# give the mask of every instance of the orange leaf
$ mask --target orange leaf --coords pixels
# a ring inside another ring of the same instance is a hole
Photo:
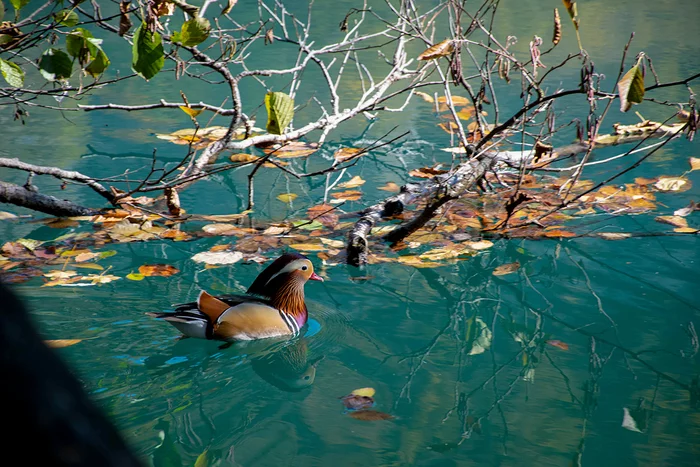
[[[307,211],[307,216],[311,219],[316,220],[322,224],[326,227],[332,229],[338,224],[339,220],[338,215],[334,209],[334,207],[328,204],[322,204],[309,208]]]
[[[359,155],[364,155],[367,153],[362,153],[363,149],[357,148],[351,148],[341,148],[336,151],[333,156],[338,163],[346,162],[355,158]]]
[[[48,346],[52,348],[61,348],[71,346],[76,344],[82,341],[82,339],[59,339],[55,340],[45,340],[44,343]]]
[[[409,175],[420,178],[432,178],[437,175],[447,173],[447,171],[434,168],[426,167],[416,169],[409,171]]]
[[[679,216],[659,216],[654,219],[658,222],[668,224],[678,228],[687,228],[688,226],[687,220],[683,217]]]
[[[143,265],[139,267],[139,273],[147,277],[155,276],[159,276],[168,277],[180,272],[178,269],[170,265],[160,264],[156,264],[152,265]]]
[[[351,201],[359,200],[362,195],[362,191],[352,190],[349,190],[341,192],[331,194],[332,197],[338,199],[342,199],[346,200]]]
[[[566,231],[560,230],[552,230],[550,231],[544,232],[543,236],[553,238],[564,238],[574,237],[578,236],[574,233]]]
[[[389,182],[384,186],[377,188],[384,191],[393,192],[399,192],[400,190],[400,186],[393,182]]]

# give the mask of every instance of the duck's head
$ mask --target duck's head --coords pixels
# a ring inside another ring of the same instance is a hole
[[[267,297],[271,297],[280,289],[289,286],[300,288],[303,293],[303,285],[309,280],[324,281],[321,277],[314,272],[314,268],[311,262],[306,256],[296,253],[288,253],[279,257],[264,270],[260,274],[249,288],[247,293]]]

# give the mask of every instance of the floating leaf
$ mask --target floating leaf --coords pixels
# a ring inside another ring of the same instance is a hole
[[[496,267],[492,273],[494,276],[498,276],[510,274],[516,272],[520,267],[520,263],[516,261],[516,262],[504,264]]]
[[[367,396],[351,394],[341,398],[343,403],[347,409],[354,410],[359,410],[366,409],[374,405],[374,400],[371,396]]]
[[[310,155],[317,151],[319,147],[318,143],[297,141],[292,141],[281,145],[278,143],[262,146],[261,149],[267,154],[271,153],[275,156],[282,159],[305,157]]]
[[[420,178],[432,178],[438,175],[446,173],[448,171],[435,168],[425,167],[424,168],[420,168],[409,171],[409,175]]]
[[[392,415],[382,412],[374,410],[358,410],[358,411],[349,412],[349,416],[356,419],[364,421],[372,421],[391,420],[395,418]]]
[[[328,249],[321,244],[303,243],[296,243],[294,244],[290,244],[289,247],[302,251],[324,251]]]
[[[493,246],[493,243],[487,240],[483,240],[476,242],[468,241],[461,243],[464,245],[473,250],[482,250],[490,248]]]
[[[684,208],[674,211],[674,215],[676,216],[680,216],[684,217],[689,215],[690,214],[694,211],[699,211],[700,209],[700,203],[697,203],[693,201],[690,201],[689,205]]]
[[[245,163],[258,161],[260,158],[257,156],[250,154],[242,153],[238,153],[236,154],[232,154],[229,159],[233,162],[243,162]]]
[[[85,276],[81,279],[90,281],[94,284],[102,284],[111,282],[117,280],[121,279],[120,277],[113,275],[102,274],[104,275],[91,275]]]
[[[642,102],[645,93],[644,84],[644,77],[640,66],[643,56],[640,57],[635,66],[632,67],[622,78],[618,83],[618,87],[620,100],[620,107],[622,112],[628,111],[631,107],[633,103],[638,104]]]
[[[315,231],[323,228],[325,226],[317,220],[309,222],[310,221],[295,221],[291,224],[296,228],[303,230]]]
[[[208,251],[195,254],[191,259],[197,262],[209,264],[233,264],[238,262],[243,258],[243,254],[237,251],[231,252],[230,251],[224,252],[212,252]]]
[[[361,152],[365,150],[358,148],[340,148],[335,152],[333,156],[335,160],[339,163],[345,162],[352,159],[357,158],[359,154],[363,155],[367,154],[365,153]]]
[[[157,276],[167,277],[171,276],[180,272],[178,269],[170,265],[162,264],[154,264],[152,265],[143,265],[139,267],[139,273],[146,277],[150,277]]]
[[[76,255],[74,259],[76,263],[81,263],[95,258],[100,256],[100,254],[98,253],[89,252],[86,252]]]
[[[16,242],[31,251],[35,250],[37,247],[44,243],[44,242],[32,239],[23,238],[17,239]]]
[[[690,170],[692,171],[696,170],[700,170],[700,158],[692,157],[691,158],[690,156],[689,161],[691,168]]]
[[[375,394],[375,389],[370,387],[365,387],[367,388],[362,388],[356,389],[351,392],[351,395],[360,396],[373,397]]]
[[[334,198],[350,201],[355,201],[360,199],[362,195],[362,191],[352,190],[349,190],[341,192],[333,193],[330,195]]]
[[[56,339],[54,340],[45,340],[44,342],[48,347],[55,348],[62,348],[74,345],[82,341],[82,339]]]
[[[145,22],[135,31],[133,39],[132,58],[132,66],[133,70],[145,79],[149,80],[156,76],[163,66],[165,61],[161,35],[156,32],[149,31]]]
[[[661,176],[658,180],[654,185],[654,186],[661,191],[668,191],[681,192],[689,190],[692,186],[690,181],[686,178],[682,177],[667,177]]]
[[[43,53],[39,62],[39,68],[42,75],[49,81],[63,80],[69,78],[72,73],[72,61],[68,54],[60,49],[50,48]]]
[[[626,239],[631,237],[631,234],[626,233],[608,232],[601,232],[597,234],[597,235],[607,240],[621,240]]]
[[[557,340],[547,340],[546,343],[562,350],[568,351],[569,349],[569,345],[564,342]]]
[[[418,60],[429,60],[447,56],[451,55],[454,51],[454,43],[452,39],[447,39],[443,41],[430,47],[423,52],[418,56]]]
[[[319,222],[324,226],[333,230],[337,225],[339,221],[339,217],[334,207],[328,204],[321,204],[307,209],[307,216],[311,219],[313,219]]]
[[[24,82],[25,75],[24,71],[20,67],[20,66],[12,62],[4,60],[0,57],[0,72],[5,80],[10,86],[18,88],[23,86]]]
[[[293,193],[285,193],[277,196],[277,199],[285,203],[289,203],[294,200],[298,197],[298,195]]]
[[[54,270],[48,272],[43,275],[45,276],[54,279],[65,279],[70,278],[77,275],[77,272],[73,270],[64,270],[66,271],[58,270]]]
[[[0,220],[13,219],[14,219],[18,217],[14,214],[8,212],[0,211]]]
[[[73,265],[77,268],[88,269],[97,270],[101,271],[105,268],[96,263],[77,263]]]
[[[202,227],[202,230],[207,233],[213,235],[223,235],[227,233],[233,233],[238,230],[238,227],[232,224],[224,223],[218,223],[216,224],[209,224]]]
[[[659,216],[654,219],[658,222],[668,224],[680,228],[687,228],[688,226],[687,220],[683,217],[674,215],[675,216]]]
[[[393,182],[389,182],[384,186],[377,188],[384,191],[393,192],[400,192],[400,186]]]
[[[294,114],[294,100],[287,94],[280,92],[267,92],[265,99],[265,104],[268,115],[267,129],[268,133],[281,135],[292,121]]]
[[[338,184],[336,188],[355,188],[362,185],[366,183],[366,181],[359,176],[354,176],[353,178],[346,182]]]
[[[699,230],[694,228],[688,227],[679,227],[674,229],[674,232],[679,233],[684,233],[693,234],[698,232]]]
[[[330,239],[321,237],[320,239],[322,244],[331,248],[341,249],[345,247],[345,243],[343,241]]]

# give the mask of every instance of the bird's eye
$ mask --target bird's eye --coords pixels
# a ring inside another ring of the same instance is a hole
[[[301,270],[305,270],[304,271],[308,270],[308,266],[305,265],[301,267]]]

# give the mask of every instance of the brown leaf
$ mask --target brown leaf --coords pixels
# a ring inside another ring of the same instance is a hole
[[[336,151],[333,156],[338,163],[346,162],[355,158],[359,155],[364,155],[367,153],[362,153],[363,149],[357,148],[353,148],[347,147],[349,148],[341,148]]]
[[[355,201],[360,199],[362,195],[362,191],[352,190],[345,191],[336,193],[332,193],[331,196],[336,199],[343,199],[349,201]]]
[[[81,263],[87,261],[88,261],[97,257],[101,255],[98,253],[89,252],[85,252],[80,254],[76,256],[75,257],[74,259],[76,263]]]
[[[426,167],[415,169],[409,171],[409,175],[420,178],[432,178],[438,175],[443,174],[449,171],[434,168]]]
[[[128,11],[131,0],[122,0],[119,5],[120,14],[120,18],[118,34],[122,38],[129,30],[132,26],[132,23],[129,17]]]
[[[377,188],[384,191],[393,192],[400,192],[400,186],[393,182],[389,182],[384,186]]]
[[[555,46],[560,42],[562,35],[562,28],[560,16],[557,7],[554,10],[554,26],[552,42]]]
[[[549,230],[551,231],[547,231],[542,234],[546,237],[553,238],[566,238],[574,237],[578,236],[574,233],[568,231],[558,230]]]
[[[332,229],[336,227],[339,221],[339,218],[336,209],[332,206],[328,204],[321,204],[307,209],[307,215],[310,220],[316,220],[326,227]]]
[[[451,55],[454,51],[454,43],[452,39],[447,39],[443,41],[430,47],[423,52],[418,56],[418,60],[429,60],[447,56]]]
[[[680,228],[687,228],[688,226],[687,220],[683,217],[674,215],[675,216],[659,216],[654,219],[658,222],[668,224]]]
[[[238,227],[232,224],[224,223],[217,223],[215,224],[208,224],[203,226],[202,229],[205,232],[212,235],[224,235],[228,234],[230,235],[234,234]]]
[[[374,410],[359,410],[348,413],[350,416],[358,420],[368,421],[372,421],[391,420],[395,418],[392,415],[382,412]]]
[[[520,263],[516,261],[516,262],[504,264],[497,267],[493,270],[492,275],[498,276],[510,274],[516,272],[520,267]]]
[[[292,141],[282,145],[276,144],[261,148],[266,155],[271,153],[278,158],[290,158],[305,157],[317,151],[319,147],[318,143],[309,143],[298,141]]]
[[[233,162],[240,162],[245,163],[254,162],[260,159],[259,157],[251,154],[241,153],[237,153],[230,156],[230,160]]]
[[[171,276],[180,272],[178,269],[170,265],[160,264],[154,264],[152,265],[143,265],[139,267],[139,273],[144,276],[149,277],[158,276],[167,277]]]

